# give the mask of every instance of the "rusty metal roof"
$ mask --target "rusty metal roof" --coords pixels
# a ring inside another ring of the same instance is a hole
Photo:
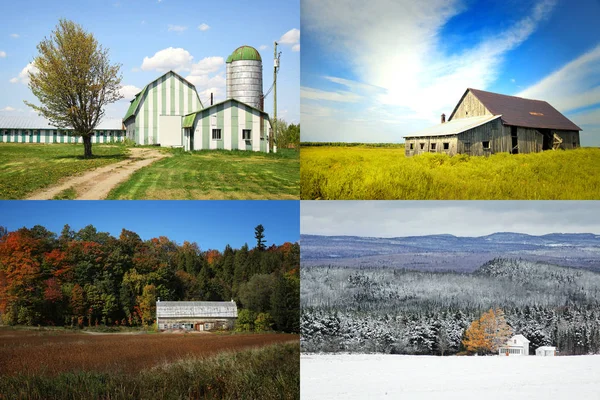
[[[453,111],[449,119],[451,120],[460,103],[469,91],[494,115],[502,115],[502,120],[505,125],[511,125],[530,128],[567,130],[578,131],[583,130],[576,125],[553,107],[545,101],[528,99],[512,96],[505,95],[468,88]]]

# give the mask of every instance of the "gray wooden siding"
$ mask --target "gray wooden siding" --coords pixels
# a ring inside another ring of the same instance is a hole
[[[510,129],[508,129],[508,135],[502,125],[500,119],[496,119],[485,124],[458,134],[457,152],[461,154],[476,155],[487,155],[500,152],[509,152],[511,148],[511,142]],[[489,149],[484,149],[483,144],[484,141],[489,141]]]
[[[572,131],[556,130],[555,132],[563,139],[563,143],[561,145],[561,149],[572,149],[580,147],[580,136],[578,131]]]
[[[439,153],[451,155],[457,154],[457,135],[451,135],[449,136],[421,137],[417,138],[406,138],[405,143],[405,155],[408,157],[424,153]],[[446,144],[448,148],[444,150],[444,144]]]
[[[455,113],[452,117],[452,119],[456,119],[470,117],[488,115],[492,115],[480,101],[469,91],[462,101],[460,102],[458,107]]]

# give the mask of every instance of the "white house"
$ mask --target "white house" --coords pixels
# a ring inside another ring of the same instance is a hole
[[[520,355],[525,356],[529,355],[529,345],[530,341],[522,335],[518,334],[509,339],[504,346],[499,347],[499,355]]]
[[[542,346],[536,349],[536,356],[555,356],[556,354],[556,347],[552,346]]]

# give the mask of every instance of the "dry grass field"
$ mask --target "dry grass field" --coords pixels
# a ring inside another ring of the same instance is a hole
[[[300,359],[299,336],[286,334],[138,334],[97,334],[75,333],[59,330],[0,329],[0,399],[151,399],[298,399],[300,387]]]
[[[297,335],[281,334],[245,334],[225,335],[192,333],[188,334],[163,333],[159,334],[101,334],[65,333],[60,331],[0,330],[0,375],[33,374],[47,374],[52,375],[64,372],[81,371],[136,373],[143,369],[173,362],[188,357],[204,357],[225,351],[234,351],[273,344],[299,340]]]

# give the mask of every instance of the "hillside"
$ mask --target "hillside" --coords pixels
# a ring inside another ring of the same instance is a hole
[[[515,332],[523,334],[531,340],[531,350],[543,345],[558,345],[563,354],[600,353],[600,273],[537,262],[512,259],[496,259],[486,263],[472,273],[414,271],[386,268],[320,267],[301,268],[301,327],[303,350],[308,351],[343,351],[415,354],[438,354],[440,337],[448,338],[450,354],[460,351],[464,331],[472,321],[490,308],[502,308],[508,322]]]
[[[459,237],[451,235],[435,235],[411,237],[377,238],[346,236],[331,236],[301,235],[302,252],[301,259],[303,266],[329,265],[338,266],[403,268],[424,271],[447,271],[472,272],[484,263],[495,258],[519,258],[531,261],[541,261],[549,263],[600,271],[600,236],[588,233],[578,234],[564,234],[556,233],[540,236],[534,236],[518,233],[502,232],[480,237]]]

